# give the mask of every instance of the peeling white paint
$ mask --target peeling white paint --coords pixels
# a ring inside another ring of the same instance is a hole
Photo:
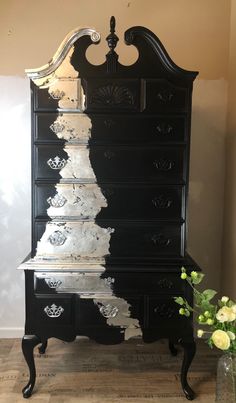
[[[92,128],[91,120],[86,114],[82,113],[75,114],[61,113],[57,118],[55,122],[51,126],[51,130],[53,130],[56,134],[59,139],[63,139],[68,141],[75,140],[80,142],[87,143],[91,136],[91,126]]]
[[[93,262],[97,258],[101,258],[109,254],[109,244],[111,233],[115,231],[111,228],[102,228],[94,222],[67,222],[63,223],[61,222],[57,223],[52,221],[52,222],[47,223],[45,232],[37,245],[37,250],[36,257],[48,259],[50,258],[55,260],[60,259],[75,259],[86,258],[89,262],[90,258]],[[57,238],[58,233],[60,235],[59,244],[53,243],[51,241],[52,237]]]
[[[47,212],[48,216],[52,218],[57,217],[63,217],[68,216],[77,217],[83,219],[94,219],[101,210],[101,208],[107,207],[107,202],[98,185],[96,184],[59,184],[56,185],[57,195],[64,198],[64,205],[60,207],[48,207]]]
[[[68,155],[67,163],[63,169],[60,172],[61,177],[65,179],[73,178],[78,179],[96,179],[94,172],[92,168],[89,156],[89,148],[86,146],[73,146],[65,145],[64,150]]]

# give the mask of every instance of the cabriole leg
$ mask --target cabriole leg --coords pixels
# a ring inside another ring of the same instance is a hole
[[[178,351],[173,343],[169,340],[169,349],[171,353],[172,356],[176,356],[178,352]]]
[[[48,343],[47,339],[46,341],[44,341],[38,349],[38,350],[40,354],[44,354],[46,350]]]
[[[195,394],[189,385],[187,381],[187,376],[189,368],[195,355],[196,349],[196,345],[194,341],[190,342],[183,342],[179,343],[183,346],[184,350],[184,354],[182,366],[181,371],[181,383],[183,391],[185,395],[188,400],[192,400],[195,398]]]
[[[22,340],[22,351],[29,369],[30,376],[29,381],[22,391],[24,399],[25,398],[27,398],[31,396],[35,383],[36,374],[34,358],[33,353],[34,347],[40,343],[40,339],[37,336],[33,335],[25,335]]]

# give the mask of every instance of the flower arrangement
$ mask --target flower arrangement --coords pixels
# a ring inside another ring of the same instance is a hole
[[[199,328],[197,332],[198,337],[207,336],[208,345],[212,348],[214,346],[221,350],[236,354],[236,302],[231,300],[226,296],[224,296],[215,303],[211,302],[218,292],[212,289],[207,289],[201,292],[196,289],[194,286],[200,284],[204,277],[204,274],[192,270],[189,276],[186,271],[185,267],[181,267],[181,279],[188,282],[189,285],[193,288],[194,298],[194,304],[195,308],[190,306],[186,299],[179,296],[174,298],[176,303],[182,307],[179,310],[180,315],[190,316],[191,312],[196,312],[198,324],[199,324],[205,328]]]

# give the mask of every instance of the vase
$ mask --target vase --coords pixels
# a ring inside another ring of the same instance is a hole
[[[218,363],[217,369],[216,392],[216,398],[215,403],[236,403],[236,354],[226,353],[219,358]]]

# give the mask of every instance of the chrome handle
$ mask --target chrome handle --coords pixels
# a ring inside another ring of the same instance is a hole
[[[48,286],[52,289],[55,289],[59,287],[62,283],[62,281],[61,280],[57,280],[54,278],[50,278],[46,279],[45,277],[45,281]]]
[[[67,201],[67,200],[63,195],[59,195],[58,193],[52,198],[53,197],[49,197],[47,200],[48,204],[52,207],[59,208],[65,205]]]
[[[66,164],[67,161],[63,158],[64,159],[59,159],[61,158],[57,156],[52,159],[51,157],[47,162],[47,163],[51,169],[58,170],[62,169]]]
[[[99,307],[99,309],[100,313],[106,318],[113,318],[117,316],[118,312],[119,311],[117,307],[110,304],[105,305],[97,304],[102,306]]]
[[[54,246],[60,246],[64,244],[67,238],[66,237],[61,231],[54,231],[49,237],[48,239],[50,243]]]
[[[64,311],[63,307],[59,306],[58,307],[54,304],[53,304],[49,307],[50,306],[46,306],[44,309],[45,314],[46,313],[48,317],[52,318],[56,318],[60,316]]]

